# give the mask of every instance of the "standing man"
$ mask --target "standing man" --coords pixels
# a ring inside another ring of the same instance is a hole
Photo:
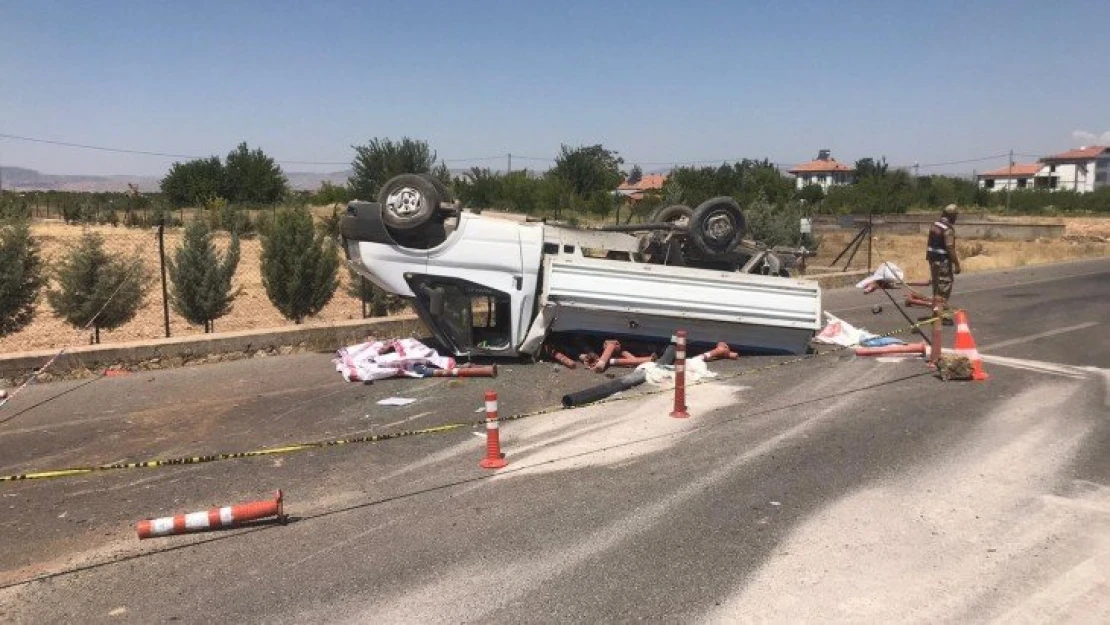
[[[941,316],[943,325],[953,325],[952,314],[949,305],[953,283],[953,276],[961,272],[960,262],[956,251],[954,226],[958,212],[956,204],[949,204],[944,209],[940,218],[930,229],[927,242],[927,259],[929,263],[933,295],[934,314]]]

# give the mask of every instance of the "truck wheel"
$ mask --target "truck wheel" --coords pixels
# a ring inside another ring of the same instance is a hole
[[[677,204],[658,208],[652,215],[650,219],[650,223],[670,223],[683,226],[688,225],[695,211],[686,205]]]
[[[436,188],[429,180],[418,174],[401,174],[390,179],[382,187],[378,195],[378,201],[381,206],[383,222],[389,227],[398,230],[411,230],[419,228],[426,223],[437,213],[440,202],[440,195]]]
[[[695,209],[690,220],[689,236],[695,247],[707,256],[726,254],[734,250],[740,245],[745,230],[745,221],[739,205],[733,197],[721,196],[704,202]]]
[[[428,180],[434,186],[438,193],[441,202],[453,202],[454,200],[453,194],[447,184],[435,176],[429,173],[419,174]]]

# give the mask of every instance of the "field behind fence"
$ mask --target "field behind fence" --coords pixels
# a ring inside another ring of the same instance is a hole
[[[147,298],[134,320],[113,331],[101,330],[101,344],[165,337],[156,230],[106,226],[87,226],[91,230],[103,235],[107,252],[114,255],[140,254],[148,277]],[[241,241],[241,258],[233,283],[242,289],[230,314],[215,321],[215,332],[281,327],[294,324],[284,319],[270,302],[261,281],[260,264],[261,245],[258,237]],[[0,353],[56,348],[89,343],[92,331],[80,332],[55,316],[45,297],[41,295],[34,322],[22,331],[0,339]],[[86,226],[69,225],[58,222],[36,222],[32,224],[32,234],[40,244],[43,257],[48,267],[53,267],[60,258],[77,244]],[[347,295],[348,271],[341,265],[338,275],[341,283],[331,301],[318,316],[307,319],[306,323],[335,321],[362,318],[361,300]],[[170,307],[170,331],[174,337],[203,333],[203,327],[190,325]],[[166,254],[170,259],[182,240],[183,230],[175,228],[165,230]],[[230,240],[228,234],[219,232],[214,235],[219,248],[224,249]]]

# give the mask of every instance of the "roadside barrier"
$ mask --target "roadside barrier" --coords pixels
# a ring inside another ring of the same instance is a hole
[[[981,356],[978,351],[969,326],[967,313],[963,310],[957,310],[954,315],[957,328],[953,352],[960,356],[968,357],[972,364],[972,380],[977,381],[986,381],[990,377],[983,369]]]
[[[416,370],[424,377],[461,377],[459,378],[473,377],[496,378],[498,374],[497,364],[486,366],[479,366],[463,367],[451,369],[439,369],[428,367],[420,367]]]
[[[703,360],[706,362],[710,362],[722,359],[738,359],[739,355],[735,352],[732,352],[728,344],[720,341],[714,348],[714,349],[702,355]]]
[[[498,407],[498,394],[494,391],[490,390],[485,393],[485,406],[487,415],[486,422],[486,432],[487,436],[486,455],[480,462],[480,467],[487,469],[500,469],[508,465],[500,449]]]
[[[687,332],[683,330],[677,330],[674,341],[676,348],[675,365],[674,409],[669,415],[674,418],[686,418],[690,416],[687,409],[685,394],[686,378],[685,374],[686,366]]]
[[[891,345],[875,347],[858,347],[854,349],[857,356],[877,356],[895,354],[925,354],[927,347],[925,343],[914,343],[903,345]]]
[[[66,468],[0,476],[0,483],[72,477],[119,470],[148,469],[171,466],[190,465],[291,453],[359,443],[376,443],[401,438],[430,434],[446,433],[454,430],[485,425],[487,419],[475,422],[461,422],[414,430],[407,430],[381,434],[313,442],[308,442],[248,451],[109,464]],[[563,404],[507,416],[497,416],[496,423],[502,423],[556,413],[571,407],[580,407],[586,405],[600,405],[671,392],[668,387],[644,391],[633,395],[611,396],[615,389],[608,394],[590,393],[598,399],[592,401],[585,397],[586,391],[577,393],[580,399],[569,405],[566,396]],[[693,382],[690,386],[725,381],[767,372],[779,368],[825,356],[840,353],[857,345],[835,347],[826,351],[803,355],[798,357]],[[911,332],[938,319],[934,317],[881,334],[871,338],[882,338]],[[669,364],[666,354],[658,360],[662,364]],[[605,383],[610,386],[616,380]]]
[[[592,368],[595,372],[603,373],[609,365],[614,356],[620,348],[620,343],[615,340],[605,340],[603,350],[598,360]]]
[[[249,522],[275,517],[278,522],[284,523],[286,518],[283,512],[283,493],[279,489],[273,499],[211,509],[206,511],[140,521],[135,525],[139,540],[163,536],[200,532],[223,528],[231,528]]]

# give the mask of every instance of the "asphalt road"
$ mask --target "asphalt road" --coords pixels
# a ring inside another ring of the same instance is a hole
[[[941,383],[918,361],[883,361],[833,353],[751,374],[732,374],[783,360],[759,356],[711,365],[724,379],[690,389],[690,420],[670,419],[668,395],[657,395],[508,422],[500,430],[510,467],[495,473],[477,467],[485,446],[480,427],[291,454],[177,467],[110,472],[64,479],[0,484],[0,620],[11,622],[428,622],[825,621],[1109,621],[1110,617],[1110,353],[1106,312],[1110,303],[1110,259],[958,277],[956,303],[969,310],[976,342],[990,358],[988,383]],[[554,406],[562,394],[598,382],[598,375],[548,365],[505,365],[498,380],[391,380],[369,386],[343,383],[325,354],[305,354],[33,387],[0,410],[0,474],[78,465],[244,450],[293,442],[475,422],[485,387],[499,390],[503,414]],[[136,520],[268,497],[283,488],[291,523],[139,542],[133,533]],[[882,293],[865,295],[849,289],[827,293],[825,308],[874,332],[906,325]],[[380,408],[375,401],[393,395],[418,399],[406,408]]]

